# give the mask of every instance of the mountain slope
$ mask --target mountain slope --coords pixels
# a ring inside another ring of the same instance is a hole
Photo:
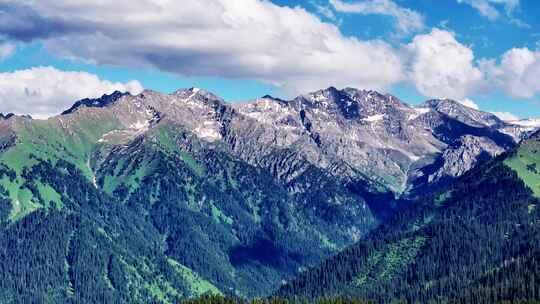
[[[61,115],[45,120],[10,115],[0,118],[0,195],[1,249],[5,256],[0,269],[14,279],[3,282],[5,301],[113,301],[144,302],[145,297],[160,302],[173,302],[208,291],[244,296],[266,296],[298,272],[321,261],[362,238],[378,225],[385,222],[405,202],[395,198],[445,184],[481,162],[514,146],[517,139],[501,131],[512,125],[471,122],[472,117],[483,117],[481,112],[468,110],[456,118],[429,106],[411,107],[392,96],[370,91],[329,88],[287,101],[266,97],[247,103],[229,104],[211,93],[191,87],[168,95],[150,91],[134,96],[119,93],[80,101]],[[17,246],[12,245],[17,239],[26,240]],[[49,234],[48,243],[41,241]]]
[[[6,132],[2,133],[8,144],[1,154],[2,172],[0,194],[2,198],[2,219],[7,223],[2,235],[8,238],[3,248],[7,248],[11,238],[23,232],[31,246],[38,246],[41,230],[59,227],[59,236],[46,246],[69,248],[70,240],[83,232],[71,227],[82,215],[90,226],[74,249],[57,252],[48,258],[45,270],[32,262],[43,257],[37,249],[24,255],[24,249],[10,254],[23,262],[20,275],[25,277],[34,272],[50,277],[48,287],[66,291],[57,295],[39,288],[29,290],[20,297],[42,299],[118,300],[127,296],[130,302],[142,301],[145,297],[171,301],[208,290],[194,287],[187,278],[196,277],[212,290],[218,288],[224,292],[249,296],[264,294],[277,287],[281,279],[292,276],[298,268],[315,263],[362,235],[376,223],[362,197],[348,189],[315,166],[299,160],[294,162],[303,171],[285,184],[265,170],[251,165],[232,154],[224,146],[194,132],[187,123],[179,124],[193,110],[213,111],[214,101],[203,99],[192,108],[171,109],[164,118],[150,108],[153,104],[159,106],[161,100],[155,98],[146,104],[128,101],[109,103],[107,107],[85,106],[67,114],[43,122],[15,116],[5,122]],[[129,278],[117,287],[108,276],[82,276],[78,282],[70,277],[71,273],[107,273],[112,265],[107,260],[120,262],[120,276]],[[91,256],[71,257],[85,247],[87,242],[98,243]],[[48,213],[57,214],[58,222],[36,227],[35,221],[49,221]],[[22,285],[5,286],[6,299],[15,294]],[[137,233],[123,228],[119,221],[135,224]],[[39,278],[30,276],[28,286],[40,285]],[[286,159],[294,154],[283,150],[281,158]],[[4,259],[6,269],[12,266],[13,259]],[[146,261],[154,256],[161,257],[161,262]],[[93,239],[105,231],[106,238]],[[130,286],[138,292],[126,290]],[[163,278],[164,272],[172,274]]]
[[[537,209],[538,199],[527,185],[532,181],[531,177],[515,171],[517,158],[528,157],[526,163],[533,163],[540,158],[540,152],[530,148],[537,145],[539,138],[535,135],[523,143],[516,151],[472,170],[441,191],[402,211],[389,221],[369,234],[366,238],[318,266],[303,273],[280,289],[277,295],[305,297],[340,296],[348,295],[388,302],[392,299],[405,299],[409,302],[463,302],[492,303],[505,300],[526,299],[538,299],[540,295],[539,273],[540,215]],[[536,177],[536,184],[540,178]]]

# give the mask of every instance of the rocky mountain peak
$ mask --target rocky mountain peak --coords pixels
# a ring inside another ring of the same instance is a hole
[[[187,100],[196,102],[200,102],[204,104],[209,105],[223,104],[225,101],[218,96],[210,92],[203,89],[193,87],[191,88],[177,90],[170,95],[181,100]]]
[[[114,103],[123,97],[131,94],[127,92],[123,93],[119,91],[116,91],[110,94],[105,94],[98,98],[88,98],[77,101],[71,108],[61,113],[61,115],[65,115],[70,114],[74,112],[78,109],[82,107],[105,107],[109,105]]]
[[[305,161],[318,168],[352,180],[369,176],[385,188],[400,193],[410,188],[450,176],[454,177],[444,164],[462,160],[468,164],[462,168],[470,168],[478,157],[497,155],[522,137],[522,128],[502,122],[491,114],[471,109],[451,100],[432,100],[415,108],[390,95],[371,90],[360,90],[352,88],[338,89],[330,87],[300,96],[288,101],[267,95],[252,101],[230,104],[214,94],[198,88],[181,89],[169,94],[151,91],[146,91],[136,96],[127,96],[120,102],[114,102],[126,94],[117,93],[97,99],[89,99],[78,102],[72,109],[82,106],[97,107],[111,106],[99,111],[102,117],[112,117],[120,122],[118,129],[103,136],[99,143],[122,143],[133,139],[158,125],[172,125],[190,132],[205,143],[211,143],[228,148],[239,157],[256,166],[263,165],[292,178],[303,173],[292,169],[291,165],[274,156],[286,152],[295,154],[294,161]],[[472,141],[461,136],[473,135],[483,140]],[[468,155],[465,159],[459,155]]]
[[[448,99],[433,99],[425,102],[422,106],[429,108],[453,118],[474,126],[487,126],[500,128],[506,124],[503,121],[495,115],[490,113],[477,110],[466,106],[454,100]]]
[[[410,108],[395,97],[387,94],[385,95],[376,91],[368,90],[360,90],[352,88],[346,88],[341,90],[332,87],[325,89],[297,97],[294,101],[297,104],[302,104],[308,107],[315,108],[328,111],[330,113],[342,115],[346,119],[364,119],[376,115],[388,114],[402,108]]]

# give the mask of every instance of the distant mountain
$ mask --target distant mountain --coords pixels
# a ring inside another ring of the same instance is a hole
[[[348,296],[372,299],[386,303],[400,299],[410,303],[501,303],[519,300],[538,300],[540,296],[540,215],[538,208],[540,193],[540,172],[535,169],[540,163],[540,132],[521,143],[520,147],[494,160],[488,162],[470,171],[440,191],[401,211],[383,225],[369,233],[366,238],[316,267],[306,270],[295,279],[282,286],[277,295],[288,297],[310,298]]]
[[[383,95],[377,92],[351,89],[340,90],[331,88],[298,97],[290,102],[268,98],[234,106],[241,113],[260,122],[257,129],[259,133],[254,136],[260,139],[251,145],[281,146],[289,145],[314,164],[339,176],[345,176],[353,180],[368,179],[378,187],[397,193],[406,193],[433,183],[450,179],[458,176],[471,168],[479,161],[499,154],[512,146],[527,134],[527,130],[505,123],[493,115],[467,108],[456,102],[448,101],[431,101],[420,107],[412,107],[389,95]],[[283,138],[282,143],[269,141],[275,133],[277,138]],[[448,166],[461,166],[460,170],[448,170]],[[456,154],[464,154],[456,159]]]
[[[530,131],[538,130],[540,127],[540,119],[536,118],[537,119],[532,118],[534,119],[526,119],[511,121],[509,122],[510,124],[519,126],[526,130],[532,130]]]
[[[191,88],[169,94],[147,91],[135,96],[118,92],[95,99],[83,99],[62,114],[46,120],[34,120],[29,117],[13,116],[0,118],[0,236],[0,272],[5,279],[0,282],[0,302],[21,301],[145,302],[148,298],[158,302],[175,302],[182,298],[209,292],[248,296],[268,295],[298,272],[318,263],[361,239],[420,194],[434,192],[483,162],[512,148],[533,130],[498,120],[490,114],[470,109],[449,100],[430,101],[418,107],[410,106],[393,96],[365,90],[328,88],[286,101],[268,96],[250,102],[230,103],[207,91]]]

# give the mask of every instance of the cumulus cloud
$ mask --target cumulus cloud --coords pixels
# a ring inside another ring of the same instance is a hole
[[[140,83],[136,81],[131,81],[127,83],[115,83],[101,79],[95,75],[85,72],[63,71],[50,67],[38,67],[29,69],[6,73],[0,73],[0,112],[6,113],[11,112],[19,114],[30,114],[35,117],[42,118],[57,114],[70,106],[77,100],[89,97],[98,97],[104,94],[113,92],[117,90],[134,94],[138,94],[142,91],[142,87]]]
[[[514,48],[503,54],[500,59],[483,59],[475,58],[472,49],[456,40],[455,35],[451,32],[438,29],[433,29],[430,33],[416,36],[413,41],[405,46],[405,52],[408,57],[405,64],[408,68],[408,81],[412,82],[420,93],[428,97],[441,98],[451,98],[457,100],[463,100],[467,97],[494,91],[500,91],[512,97],[523,98],[531,98],[540,92],[540,50],[533,51],[527,48]]]
[[[316,16],[299,7],[294,8],[275,5],[269,1],[249,0],[130,0],[108,1],[81,0],[76,2],[52,0],[0,0],[0,32],[9,38],[28,41],[39,39],[50,50],[63,57],[81,59],[91,63],[120,65],[141,68],[151,67],[164,71],[190,76],[210,76],[254,79],[279,86],[291,94],[314,90],[328,85],[361,87],[382,89],[403,79],[401,60],[396,51],[386,43],[378,40],[365,41],[343,36],[335,25],[323,22]]]
[[[479,106],[472,100],[468,98],[464,98],[466,99],[458,100],[458,102],[467,107],[477,110],[479,110]]]
[[[409,79],[416,87],[419,92],[425,96],[438,98],[443,97],[461,100],[468,96],[481,92],[485,85],[482,71],[475,65],[473,51],[468,47],[458,42],[453,33],[438,29],[433,29],[430,33],[416,36],[411,43],[405,46],[410,62]]]
[[[16,48],[13,44],[9,43],[5,43],[0,42],[0,61],[4,60],[11,56],[15,53]]]
[[[526,49],[512,49],[501,58],[487,59],[475,58],[472,48],[460,43],[452,32],[439,29],[415,36],[410,43],[395,47],[380,40],[363,40],[344,36],[334,24],[322,22],[320,18],[299,7],[278,6],[269,1],[255,0],[133,0],[105,1],[81,0],[76,3],[64,0],[0,0],[0,36],[11,41],[40,41],[49,50],[63,58],[77,59],[91,63],[154,69],[184,75],[258,80],[277,86],[290,95],[311,91],[330,86],[387,89],[393,84],[405,82],[412,83],[420,93],[429,98],[451,98],[457,100],[496,90],[518,97],[531,97],[540,91],[538,80],[540,75],[539,52]],[[419,29],[424,26],[422,16],[413,11],[401,7],[389,0],[368,0],[352,2],[330,0],[329,5],[341,12],[384,14],[396,17],[399,29]],[[503,6],[511,13],[520,3],[514,0],[489,0],[487,4]]]
[[[540,82],[537,80],[540,79],[540,51],[533,51],[526,48],[515,48],[506,52],[502,57],[499,64],[493,59],[481,61],[481,67],[485,72],[487,76],[491,81],[493,86],[501,89],[513,97],[530,98],[540,92]]]
[[[329,0],[330,3],[336,11],[347,13],[353,13],[366,15],[371,14],[376,14],[388,16],[395,18],[397,27],[398,35],[408,35],[408,34],[420,31],[425,27],[424,18],[420,13],[410,9],[402,7],[390,0],[365,0],[352,3],[344,2],[340,0]]]
[[[519,117],[509,112],[492,112],[492,113],[502,120],[507,122],[516,121],[520,119]]]

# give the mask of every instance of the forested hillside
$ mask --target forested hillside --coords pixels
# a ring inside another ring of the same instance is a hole
[[[38,121],[17,117],[12,120],[11,131],[1,134],[5,144],[0,152],[0,272],[4,279],[0,284],[0,302],[118,302],[143,303],[152,302],[173,303],[208,292],[248,297],[269,294],[278,287],[282,279],[292,277],[300,267],[314,265],[351,242],[351,236],[362,235],[376,224],[361,194],[351,190],[316,167],[304,164],[303,173],[288,183],[281,182],[266,170],[251,165],[235,157],[219,146],[210,147],[180,125],[163,123],[144,133],[120,134],[119,138],[110,139],[115,144],[102,144],[98,139],[118,126],[106,111],[78,116],[64,116],[57,120]]]
[[[506,300],[520,300],[540,299],[540,215],[537,209],[539,201],[530,186],[537,187],[540,176],[534,170],[536,162],[540,159],[540,151],[533,148],[538,146],[539,136],[535,135],[515,151],[478,167],[441,191],[414,204],[396,215],[393,219],[372,232],[363,240],[318,266],[301,274],[294,280],[281,287],[277,295],[289,297],[308,298],[351,296],[385,302],[402,299],[408,302],[463,303],[493,303]]]

